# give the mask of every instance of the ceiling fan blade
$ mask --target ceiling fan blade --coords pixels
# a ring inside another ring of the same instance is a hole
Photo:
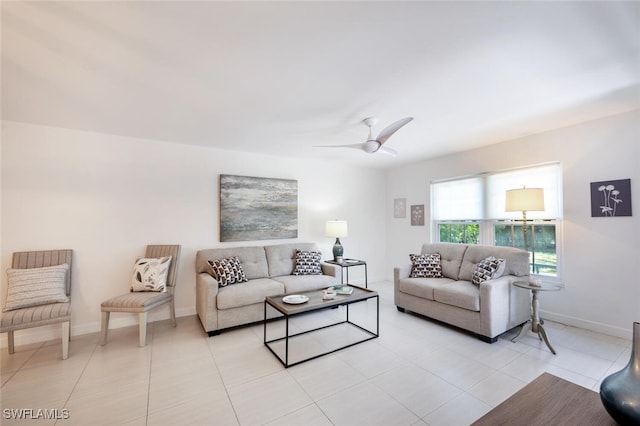
[[[353,148],[357,149],[364,150],[366,143],[358,143],[356,144],[336,145],[314,145],[314,147],[333,148]]]
[[[376,140],[381,144],[382,144],[391,136],[402,127],[408,123],[413,120],[413,117],[408,117],[397,121],[388,126],[381,131]]]
[[[380,146],[380,147],[377,152],[380,152],[388,155],[393,157],[397,156],[397,151],[391,148],[383,146]]]

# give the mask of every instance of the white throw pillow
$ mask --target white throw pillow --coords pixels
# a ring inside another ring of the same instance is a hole
[[[166,283],[169,269],[171,262],[171,256],[159,258],[140,258],[135,262],[133,274],[131,281],[131,292],[151,291],[160,292],[166,292]]]
[[[66,279],[69,268],[69,264],[65,264],[47,267],[24,269],[7,269],[7,275],[8,279],[6,304],[3,309],[4,312],[17,309],[34,306],[53,303],[66,303],[70,301],[66,293]]]

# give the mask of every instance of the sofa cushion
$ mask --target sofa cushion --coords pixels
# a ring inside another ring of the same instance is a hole
[[[229,247],[214,249],[201,250],[197,252],[196,259],[196,272],[200,273],[204,272],[211,273],[211,269],[208,260],[228,258],[237,256],[241,263],[246,276],[250,280],[258,278],[264,278],[268,277],[268,272],[267,259],[265,253],[264,247],[260,246],[254,247]]]
[[[293,272],[293,275],[318,275],[322,274],[322,269],[320,264],[321,260],[321,253],[317,251],[296,250],[294,262],[295,264]]]
[[[217,308],[221,310],[234,308],[259,303],[264,303],[265,297],[284,294],[284,288],[283,284],[268,278],[261,278],[246,282],[220,288],[217,295]]]
[[[469,281],[461,281],[453,281],[446,285],[434,288],[434,300],[445,304],[477,312],[480,311],[480,292],[479,287],[473,284]]]
[[[438,243],[434,243],[423,244],[421,252],[422,254],[435,253],[440,253],[442,273],[443,277],[449,278],[455,280],[459,279],[459,274],[461,263],[468,246],[464,244]]]
[[[460,268],[459,279],[472,282],[472,276],[477,264],[484,259],[490,256],[505,259],[505,270],[503,275],[525,276],[529,274],[529,256],[527,252],[516,248],[509,247],[478,245],[469,245],[466,251]]]
[[[165,292],[169,267],[172,259],[171,256],[157,258],[138,258],[134,265],[131,281],[131,292],[146,291]]]
[[[284,285],[286,294],[292,294],[307,291],[318,290],[339,284],[338,278],[328,275],[300,275],[302,276],[287,275],[283,276],[279,276],[272,278],[272,279],[281,283]]]
[[[447,278],[404,278],[399,281],[398,286],[399,291],[403,293],[430,300],[434,300],[434,290],[435,288],[447,285],[453,282],[454,280]]]
[[[294,268],[294,263],[295,255],[297,250],[306,251],[320,251],[315,243],[291,243],[287,244],[283,244],[269,245],[264,247],[266,258],[268,262],[268,277],[274,277],[293,274]]]
[[[248,280],[238,257],[234,256],[229,258],[209,260],[211,268],[212,275],[217,279],[219,287],[224,287],[233,284],[247,282]]]
[[[483,282],[494,278],[498,278],[503,275],[505,268],[505,260],[497,258],[493,256],[489,256],[478,263],[472,275],[472,284],[478,285]]]
[[[434,253],[432,254],[410,254],[409,256],[412,263],[412,267],[410,277],[415,278],[442,278],[441,258],[439,253]]]

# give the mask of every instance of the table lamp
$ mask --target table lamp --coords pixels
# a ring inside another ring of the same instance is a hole
[[[340,237],[347,237],[347,222],[342,220],[330,220],[326,222],[325,233],[326,237],[335,237],[336,239],[333,249],[334,261],[338,262],[342,262],[343,258],[343,247],[340,242]]]
[[[542,188],[523,188],[519,189],[506,190],[506,212],[522,211],[523,219],[523,232],[524,250],[528,252],[527,227],[526,211],[544,211],[544,192]]]

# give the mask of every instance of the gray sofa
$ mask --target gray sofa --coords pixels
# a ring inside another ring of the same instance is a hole
[[[442,278],[410,278],[412,264],[394,268],[394,296],[397,309],[402,312],[408,310],[441,321],[477,334],[482,340],[492,343],[504,332],[527,321],[530,317],[531,302],[529,292],[511,285],[515,281],[527,281],[529,277],[529,261],[527,252],[509,247],[438,243],[422,245],[421,254],[440,253],[441,258]],[[474,269],[478,263],[489,256],[505,259],[505,270],[501,277],[488,280],[476,285],[471,282]]]
[[[296,250],[320,251],[315,243],[289,243],[263,246],[214,248],[197,251],[196,259],[196,311],[205,330],[210,336],[217,334],[224,329],[264,320],[264,301],[266,296],[297,293],[307,291],[323,289],[340,283],[340,270],[338,266],[322,262],[322,275],[292,275]],[[211,274],[209,260],[229,258],[237,255],[249,282],[233,284],[220,288],[217,281]],[[275,311],[271,311],[270,316],[276,316]]]

